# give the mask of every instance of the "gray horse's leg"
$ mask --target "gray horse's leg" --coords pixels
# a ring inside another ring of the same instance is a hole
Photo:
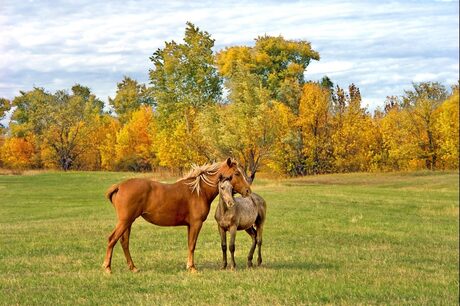
[[[256,231],[257,233],[256,237],[258,250],[258,257],[257,264],[259,267],[262,263],[262,257],[261,250],[262,242],[263,224],[262,224],[258,226]]]
[[[254,266],[253,265],[252,262],[253,256],[256,246],[256,236],[257,234],[255,229],[251,226],[250,228],[246,229],[246,232],[251,236],[252,242],[252,243],[248,256],[247,266],[250,267]]]
[[[236,265],[234,257],[235,247],[235,243],[237,228],[236,226],[232,226],[230,229],[230,246],[229,246],[231,257],[231,268],[233,271],[236,267]]]
[[[222,264],[221,269],[225,269],[227,266],[227,244],[226,231],[222,228],[219,225],[218,227],[219,232],[221,239],[222,256]]]

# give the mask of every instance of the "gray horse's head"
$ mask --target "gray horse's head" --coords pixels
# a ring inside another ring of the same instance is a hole
[[[235,202],[233,196],[233,187],[231,183],[232,177],[233,176],[227,177],[221,175],[219,179],[218,190],[219,188],[219,194],[221,198],[224,202],[227,207],[230,208],[234,206]]]

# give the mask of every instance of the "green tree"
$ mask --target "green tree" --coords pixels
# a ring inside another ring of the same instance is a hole
[[[152,86],[148,89],[151,97],[155,102],[158,124],[158,136],[155,142],[160,165],[178,169],[193,163],[208,161],[208,153],[205,149],[207,140],[200,137],[196,123],[196,118],[205,107],[215,105],[221,98],[221,81],[214,63],[215,59],[212,49],[214,45],[214,40],[207,31],[203,31],[188,21],[186,28],[184,42],[180,44],[173,41],[165,43],[165,47],[157,50],[150,58],[154,66],[150,71],[150,82]]]
[[[154,66],[150,71],[150,82],[152,86],[149,88],[150,96],[154,99],[159,115],[160,124],[170,125],[172,121],[184,120],[187,132],[193,128],[193,117],[196,112],[207,105],[214,104],[221,99],[221,82],[214,64],[214,55],[212,50],[214,42],[209,33],[200,29],[188,21],[185,32],[184,43],[180,44],[173,41],[165,43],[165,48],[156,50],[150,58]]]
[[[319,54],[311,48],[310,43],[306,41],[287,40],[282,37],[261,36],[257,38],[253,47],[242,46],[228,47],[217,54],[217,63],[220,74],[225,78],[225,86],[229,89],[228,101],[238,106],[229,106],[229,110],[234,108],[230,115],[232,122],[239,122],[239,139],[250,136],[245,149],[238,149],[241,155],[240,159],[246,160],[251,172],[257,169],[264,158],[269,158],[275,167],[299,171],[299,175],[305,173],[304,168],[303,135],[299,129],[291,134],[289,144],[285,141],[282,146],[277,146],[280,151],[287,150],[282,156],[287,156],[296,152],[297,165],[293,166],[282,158],[277,162],[269,156],[275,140],[279,137],[264,128],[266,122],[261,121],[258,128],[256,118],[262,118],[270,113],[280,111],[279,107],[275,110],[273,106],[276,100],[288,106],[296,116],[299,112],[299,103],[302,92],[302,88],[305,82],[304,73],[311,60],[319,60]],[[231,142],[231,146],[242,146],[242,143]],[[243,128],[246,124],[248,127],[245,132]],[[252,134],[261,136],[256,139]],[[258,129],[260,133],[252,132]],[[238,115],[242,118],[234,118]]]
[[[115,98],[113,99],[109,97],[109,103],[113,108],[119,118],[120,122],[124,123],[128,121],[132,113],[133,112],[138,110],[141,105],[151,104],[148,94],[146,86],[138,83],[137,81],[126,76],[125,76],[123,80],[117,84],[117,89]]]
[[[86,137],[83,133],[83,127],[89,119],[96,115],[102,114],[103,102],[96,98],[91,92],[89,88],[77,84],[72,87],[72,95],[63,90],[58,91],[54,94],[50,94],[43,89],[37,88],[29,92],[21,92],[21,96],[17,97],[13,100],[13,105],[17,107],[12,116],[12,132],[14,136],[21,137],[25,137],[30,134],[37,136],[37,145],[43,149],[47,147],[53,152],[49,155],[61,169],[66,170],[71,168],[75,160],[86,148],[79,143]]]
[[[11,106],[11,102],[7,99],[3,98],[0,98],[0,120],[3,120],[4,117],[6,112],[10,110]],[[1,133],[1,132],[4,127],[0,122],[0,135]]]
[[[249,72],[257,76],[262,84],[262,87],[268,90],[270,94],[270,99],[279,101],[289,106],[294,113],[298,113],[299,102],[303,85],[305,81],[304,73],[311,61],[312,60],[319,60],[319,53],[313,50],[309,42],[304,40],[286,40],[282,36],[274,37],[266,35],[256,38],[254,47],[230,47],[218,53],[217,58],[217,63],[219,68],[219,72],[228,80],[232,79],[243,67]]]
[[[234,156],[239,160],[245,170],[255,174],[264,160],[271,155],[271,151],[275,140],[274,136],[276,129],[272,120],[273,107],[264,101],[268,98],[267,94],[264,89],[252,90],[238,92],[245,103],[237,99],[236,102],[211,108],[202,113],[199,121],[200,125],[201,133],[204,137],[212,142],[217,151],[216,155],[220,157],[229,156]]]
[[[51,119],[50,108],[49,106],[53,103],[52,100],[54,99],[53,95],[47,92],[42,88],[35,88],[29,92],[20,91],[20,96],[15,97],[12,102],[12,103],[16,108],[12,115],[10,126],[13,136],[24,137],[29,133],[40,135],[45,131]]]

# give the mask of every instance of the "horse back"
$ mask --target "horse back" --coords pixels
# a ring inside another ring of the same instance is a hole
[[[258,214],[257,221],[261,223],[262,223],[265,221],[267,205],[266,207],[266,201],[259,195],[253,192],[250,196],[255,204],[256,204],[258,210]]]
[[[145,179],[135,178],[133,179],[129,179],[117,185],[117,189],[112,193],[111,198],[112,202],[117,212],[118,217],[120,220],[127,219],[134,219],[138,217],[146,207],[146,204],[152,190],[152,187],[149,181]]]

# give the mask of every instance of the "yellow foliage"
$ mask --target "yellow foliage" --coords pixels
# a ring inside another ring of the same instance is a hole
[[[438,147],[437,154],[442,168],[447,169],[457,169],[459,166],[459,92],[457,89],[438,109],[436,113],[436,120],[434,125],[434,129],[437,137],[437,143]]]
[[[267,114],[269,115],[267,119],[274,130],[275,140],[270,154],[267,161],[267,166],[278,173],[292,173],[296,165],[296,149],[294,145],[295,141],[295,132],[297,117],[292,112],[289,107],[282,103],[274,102],[271,111]]]
[[[303,140],[303,151],[306,157],[306,165],[308,169],[314,173],[324,172],[328,167],[327,163],[329,158],[328,153],[331,149],[328,121],[330,105],[330,92],[316,83],[308,83],[304,85],[299,107],[299,114],[297,123],[302,132]]]
[[[231,47],[223,50],[216,55],[216,61],[220,74],[227,77],[234,73],[237,66],[245,66],[250,67],[252,59],[251,48],[247,47]],[[256,60],[262,62],[267,61],[266,57],[257,57]]]
[[[130,120],[120,129],[116,136],[115,155],[116,164],[120,164],[129,163],[126,165],[122,165],[122,168],[128,167],[131,170],[138,170],[151,168],[155,163],[155,155],[152,149],[153,140],[156,135],[156,122],[151,107],[143,106],[140,109],[132,113]]]
[[[78,169],[91,170],[99,170],[97,169],[111,170],[115,170],[114,163],[116,133],[119,129],[119,124],[117,120],[110,116],[105,115],[105,116],[96,115],[89,119],[82,128],[81,134],[83,135],[78,145],[79,154],[76,161],[76,166]]]
[[[208,161],[194,149],[194,145],[193,145],[196,129],[189,133],[187,130],[185,122],[179,122],[174,126],[173,124],[170,128],[160,131],[156,137],[152,146],[155,151],[160,162],[158,163],[162,166],[167,167],[173,170],[177,169],[181,172],[189,168],[194,164],[202,164]]]
[[[382,162],[386,165],[383,167],[392,170],[414,170],[423,168],[423,161],[418,158],[418,143],[416,135],[411,132],[412,125],[407,110],[403,110],[396,107],[388,112],[385,117],[381,118],[380,126],[384,148],[388,157]]]
[[[3,145],[0,149],[0,156],[5,166],[12,169],[16,169],[20,170],[34,167],[34,162],[36,158],[36,154],[34,144],[34,136],[30,136],[26,138],[20,138],[14,137],[5,139]]]
[[[99,133],[103,138],[99,146],[99,152],[101,159],[101,168],[105,170],[116,170],[116,153],[115,148],[117,141],[117,134],[120,128],[120,125],[118,121],[111,117],[109,117],[106,123],[101,126]]]
[[[48,143],[41,143],[40,146],[40,157],[43,168],[48,169],[59,169],[59,165],[56,160],[55,152]]]

